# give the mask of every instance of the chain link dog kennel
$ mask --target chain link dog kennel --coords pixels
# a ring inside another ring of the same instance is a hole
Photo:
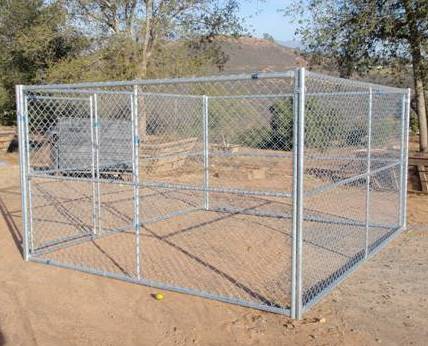
[[[17,94],[25,258],[31,260],[138,283],[285,314],[298,318],[351,272],[405,227],[409,91],[320,75],[300,69],[283,72],[181,79],[24,86],[17,86]]]

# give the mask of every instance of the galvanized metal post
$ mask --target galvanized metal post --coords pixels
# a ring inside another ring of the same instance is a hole
[[[407,204],[407,187],[408,165],[408,143],[409,129],[410,103],[411,93],[410,89],[407,89],[407,93],[403,94],[402,101],[402,113],[401,124],[402,128],[401,139],[400,164],[400,172],[401,176],[400,183],[400,205],[399,224],[401,228],[406,228]]]
[[[203,153],[204,175],[203,183],[204,201],[204,209],[209,211],[209,190],[208,192],[209,184],[209,135],[208,131],[209,123],[209,105],[208,96],[204,95],[203,98]]]
[[[297,229],[297,189],[298,171],[297,167],[298,157],[298,118],[299,106],[298,108],[299,92],[299,74],[296,68],[294,79],[293,113],[293,171],[292,182],[293,180],[292,189],[292,238],[291,261],[292,262],[291,269],[291,299],[290,314],[292,318],[296,318],[296,267]]]
[[[99,131],[98,108],[98,98],[95,92],[90,98],[90,113],[91,135],[92,151],[91,149],[92,158],[91,162],[93,197],[93,235],[96,235],[100,233],[101,203],[100,193],[100,189],[99,162]]]
[[[140,214],[140,200],[139,191],[140,187],[139,174],[139,148],[140,144],[138,114],[138,86],[134,85],[133,94],[131,98],[132,103],[131,104],[132,132],[132,146],[133,150],[132,155],[133,188],[133,194],[134,218],[133,220],[136,238],[136,270],[137,278],[141,279],[141,253]]]
[[[295,74],[295,89],[293,106],[294,110],[293,131],[293,212],[292,235],[293,239],[292,244],[292,285],[291,316],[296,319],[300,319],[302,315],[303,303],[302,271],[303,239],[303,182],[304,177],[303,173],[304,167],[304,133],[305,95],[305,68],[299,68]]]
[[[96,182],[96,189],[97,201],[96,205],[97,209],[97,215],[96,219],[97,223],[96,227],[98,235],[101,231],[101,207],[100,184],[100,174],[99,170],[100,166],[100,145],[99,134],[100,122],[98,116],[98,95],[95,93],[93,96],[93,106],[94,118],[95,150],[95,156],[96,160],[95,164]]]
[[[29,153],[30,153],[29,134],[28,104],[27,99],[23,93],[22,97],[23,103],[23,112],[25,121],[24,122],[24,130],[25,150],[24,150],[26,165],[26,175],[28,206],[28,230],[27,234],[28,252],[28,256],[31,256],[33,249],[33,224],[32,219],[33,221],[32,210],[33,210],[32,205],[32,182],[30,174],[31,168]]]
[[[95,132],[94,109],[93,110],[94,105],[93,98],[95,96],[90,96],[89,100],[90,114],[90,123],[91,131],[90,135],[91,139],[91,167],[92,189],[92,213],[93,233],[94,237],[97,233],[97,196],[96,179],[97,181],[96,172],[96,151]]]
[[[365,221],[366,225],[365,230],[365,248],[364,253],[366,259],[368,256],[369,249],[370,215],[370,193],[371,171],[371,151],[372,129],[372,117],[373,97],[373,93],[372,88],[369,88],[369,104],[367,126],[368,126],[367,135],[367,165],[366,188],[366,206]]]
[[[29,260],[29,244],[28,240],[29,232],[29,225],[28,202],[28,187],[27,183],[28,177],[27,165],[26,158],[27,160],[26,147],[25,122],[27,121],[27,117],[24,111],[23,98],[24,100],[23,85],[17,85],[15,89],[16,91],[16,102],[17,114],[18,132],[19,142],[20,164],[20,172],[21,194],[22,222],[23,220],[23,241],[22,246],[23,256],[26,261]]]

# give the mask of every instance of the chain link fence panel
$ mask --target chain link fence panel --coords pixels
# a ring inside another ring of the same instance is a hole
[[[201,78],[16,87],[21,159],[25,255],[29,259],[164,289],[168,289],[287,315],[298,318],[361,263],[380,248],[405,226],[405,199],[409,98],[407,91],[330,77],[298,69],[288,72]]]

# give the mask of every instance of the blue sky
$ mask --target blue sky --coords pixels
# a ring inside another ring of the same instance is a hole
[[[240,14],[247,18],[247,23],[255,30],[254,35],[260,38],[264,32],[269,33],[277,40],[286,41],[295,39],[294,33],[296,28],[295,24],[291,22],[291,18],[283,15],[283,13],[279,13],[277,9],[283,9],[291,4],[292,0],[244,0],[241,4]]]

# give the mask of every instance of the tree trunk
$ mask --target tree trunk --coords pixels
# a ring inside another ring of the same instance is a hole
[[[416,108],[418,117],[419,125],[419,130],[420,134],[419,139],[420,151],[424,152],[428,152],[428,128],[427,119],[426,104],[424,86],[424,72],[422,64],[422,57],[420,47],[414,47],[412,44],[412,61],[414,77]]]
[[[142,59],[137,70],[138,75],[137,78],[144,78],[147,74],[147,68],[150,55],[152,37],[153,5],[153,0],[146,0],[146,18],[144,30],[143,46]],[[144,96],[139,96],[139,134],[141,139],[141,143],[144,143],[147,139],[147,115]]]
[[[412,58],[412,63],[414,79],[416,106],[419,123],[419,130],[420,134],[419,138],[420,152],[428,152],[428,136],[427,117],[424,86],[425,76],[425,72],[423,64],[423,59],[421,50],[422,36],[418,28],[416,17],[417,8],[413,8],[411,2],[407,0],[402,0],[406,15],[406,20],[409,31],[407,39],[409,44]]]
[[[146,0],[146,17],[144,33],[144,40],[143,45],[142,60],[140,66],[139,71],[141,75],[139,77],[141,78],[146,76],[148,63],[151,53],[151,46],[152,46],[151,42],[153,39],[152,35],[153,7],[153,0]]]
[[[418,114],[419,128],[420,135],[419,136],[419,144],[421,152],[428,152],[428,137],[427,116],[426,109],[425,96],[424,85],[423,80],[415,75],[414,79],[415,81],[415,94],[417,114]]]

